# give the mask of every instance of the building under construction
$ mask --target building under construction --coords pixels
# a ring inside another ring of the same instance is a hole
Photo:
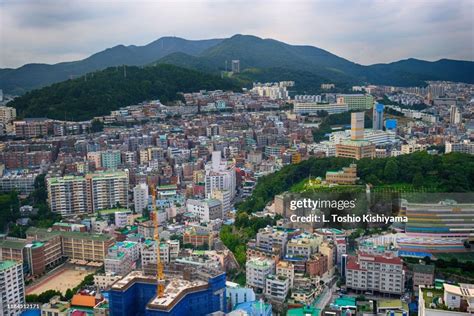
[[[147,316],[170,315],[204,315],[219,311],[226,312],[226,304],[225,287],[226,277],[224,272],[198,270],[194,269],[185,269],[184,271],[172,273],[168,271],[166,273],[166,279],[161,297],[157,296],[157,288],[158,282],[155,275],[146,275],[140,271],[133,271],[112,286],[109,292],[110,316],[123,316],[142,315]]]

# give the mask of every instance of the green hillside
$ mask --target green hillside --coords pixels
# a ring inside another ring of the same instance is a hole
[[[430,155],[425,152],[419,152],[408,155],[379,159],[362,159],[357,162],[358,174],[363,184],[369,183],[378,186],[391,186],[407,184],[417,187],[432,188],[434,192],[474,192],[474,156],[468,154],[454,153],[443,155]],[[330,157],[328,158],[312,158],[295,165],[289,165],[279,171],[260,178],[251,196],[238,206],[239,210],[249,213],[261,211],[270,200],[276,195],[289,190],[311,175],[313,177],[325,177],[326,171],[339,169],[352,163],[353,159]]]
[[[22,94],[30,90],[43,87],[58,82],[81,76],[87,73],[104,69],[108,67],[124,65],[137,66],[148,64],[160,58],[175,52],[182,52],[191,55],[196,55],[200,53],[204,50],[220,42],[220,39],[202,40],[193,41],[175,37],[163,37],[144,46],[129,45],[131,46],[118,45],[94,54],[82,60],[69,62],[64,62],[52,65],[35,63],[25,65],[17,69],[0,69],[0,88],[9,93],[16,94]]]
[[[268,81],[283,80],[295,80],[298,85],[294,88],[301,92],[318,92],[321,82],[331,82],[344,87],[356,84],[370,83],[403,86],[424,86],[426,80],[447,80],[474,83],[474,62],[443,59],[435,62],[412,59],[404,60],[392,63],[363,66],[332,54],[320,48],[309,46],[291,45],[271,39],[262,39],[254,36],[242,35],[236,35],[204,50],[196,56],[180,53],[173,53],[158,60],[157,63],[167,63],[210,72],[215,72],[226,70],[230,69],[231,60],[236,59],[240,60],[240,66],[242,73],[237,76],[251,80],[264,80]],[[286,74],[285,78],[280,80],[282,76],[278,74]],[[266,74],[277,74],[274,78]],[[250,73],[248,69],[254,69]]]
[[[151,99],[160,99],[163,103],[179,99],[178,92],[198,91],[202,89],[215,90],[215,89],[234,90],[240,88],[232,79],[222,79],[216,76],[178,67],[171,65],[157,65],[159,66],[139,67],[132,66],[122,67],[115,67],[89,74],[83,77],[58,83],[41,89],[35,90],[13,100],[9,105],[15,107],[19,116],[24,117],[46,117],[56,119],[64,119],[77,121],[89,119],[96,116],[109,114],[111,110],[115,110],[121,107]]]

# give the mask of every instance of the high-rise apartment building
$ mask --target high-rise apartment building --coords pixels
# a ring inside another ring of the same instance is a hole
[[[461,121],[461,114],[457,106],[455,105],[451,105],[450,110],[450,124],[452,125],[456,125],[460,123]]]
[[[89,210],[89,200],[87,182],[85,178],[80,176],[67,176],[63,177],[48,178],[47,181],[48,198],[51,211],[63,215],[70,215],[70,214],[86,212]]]
[[[48,178],[47,183],[48,197],[51,210],[62,215],[67,215],[84,212],[94,212],[98,210],[120,206],[124,207],[128,207],[128,185],[129,181],[127,172],[123,171],[117,171],[115,172],[102,172],[91,174],[87,174],[85,177],[81,176],[71,176]]]
[[[141,213],[142,211],[148,207],[149,194],[148,193],[149,189],[147,184],[143,183],[141,183],[136,186],[135,186],[133,190],[133,194],[135,210],[137,213]]]
[[[25,304],[25,288],[22,263],[15,261],[0,261],[0,314],[6,316],[15,316],[20,315],[23,309],[20,305]],[[16,304],[19,308],[14,308]]]
[[[114,172],[105,172],[85,175],[86,177],[90,198],[89,210],[93,211],[121,206],[122,207],[128,207],[128,190],[129,182],[128,173],[124,171],[118,171]]]

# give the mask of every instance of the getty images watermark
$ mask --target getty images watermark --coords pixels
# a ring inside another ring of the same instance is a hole
[[[380,223],[384,224],[399,223],[406,223],[408,220],[406,216],[396,216],[381,214],[336,214],[312,213],[310,214],[302,215],[292,214],[289,218],[291,222],[310,223]],[[350,210],[355,208],[357,200],[356,198],[349,200],[312,199],[304,198],[305,199],[293,200],[290,201],[290,211],[296,211],[299,209],[314,211],[324,209],[336,212],[337,211]]]

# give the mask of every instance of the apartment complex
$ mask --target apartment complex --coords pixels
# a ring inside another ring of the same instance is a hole
[[[389,254],[375,255],[363,253],[359,253],[356,257],[349,257],[346,267],[346,283],[347,287],[356,290],[367,291],[391,294],[402,294],[404,291],[405,277],[405,273],[403,269],[403,261],[398,257],[393,256]]]
[[[67,176],[63,177],[47,178],[47,186],[48,196],[51,212],[59,213],[63,216],[78,213],[86,212],[89,210],[87,180],[81,176]]]
[[[6,260],[8,261],[0,261],[0,314],[6,316],[16,316],[21,314],[22,308],[15,309],[9,306],[21,305],[25,303],[25,286],[23,276],[23,268],[21,263],[14,261]]]
[[[15,134],[17,137],[26,138],[32,138],[44,136],[48,135],[48,128],[46,119],[27,118],[21,121],[14,121]]]
[[[119,206],[128,206],[128,174],[124,171],[117,171],[115,172],[103,172],[91,174],[85,176],[70,176],[47,178],[48,197],[51,210],[64,216],[77,213],[90,212]]]

